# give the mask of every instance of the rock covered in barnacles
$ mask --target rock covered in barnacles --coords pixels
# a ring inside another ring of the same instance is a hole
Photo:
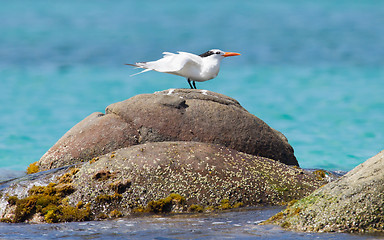
[[[207,143],[178,141],[179,142],[165,142],[147,143],[120,149],[98,157],[50,177],[49,171],[44,179],[48,180],[36,187],[32,187],[22,195],[18,194],[19,184],[26,184],[17,181],[7,188],[7,194],[2,194],[0,217],[3,221],[14,222],[26,221],[31,222],[50,222],[94,220],[127,216],[141,212],[156,213],[208,212],[218,210],[261,205],[277,205],[306,196],[320,186],[326,183],[326,179],[321,179],[313,173],[269,159],[240,152],[220,145]]]
[[[384,232],[384,150],[383,151],[356,167],[345,175],[337,180],[332,182],[317,190],[310,195],[298,201],[290,206],[285,210],[270,218],[266,223],[270,223],[279,224],[284,227],[302,231],[327,232],[348,232],[352,233],[361,232],[369,232],[371,233]]]

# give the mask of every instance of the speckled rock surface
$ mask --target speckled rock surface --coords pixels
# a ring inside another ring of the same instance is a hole
[[[144,94],[138,95],[124,101],[112,104],[106,108],[106,114],[94,113],[75,126],[64,135],[38,162],[39,170],[45,170],[89,160],[93,158],[117,149],[148,142],[177,141],[194,141],[219,144],[243,152],[276,160],[291,165],[298,165],[293,149],[283,134],[271,128],[264,122],[244,109],[236,100],[223,95],[205,90],[185,89],[171,89],[153,94]]]
[[[333,231],[344,232],[379,232],[384,233],[384,151],[383,151],[358,166],[341,178],[324,186],[305,198],[300,200],[282,212],[274,216],[265,223],[270,223],[278,224],[288,228],[303,231],[329,232]]]
[[[159,142],[155,143],[147,143],[117,150],[83,163],[58,175],[51,176],[52,183],[46,188],[40,188],[23,195],[17,192],[18,183],[7,189],[7,194],[2,198],[2,202],[5,215],[0,216],[9,222],[14,222],[14,218],[32,222],[47,222],[89,220],[127,216],[141,212],[169,212],[173,213],[210,211],[240,207],[263,205],[276,205],[306,196],[320,186],[326,183],[325,179],[320,179],[314,174],[295,167],[288,166],[277,161],[240,152],[215,144],[192,142]],[[76,217],[70,218],[61,216],[68,212]],[[20,198],[27,196],[27,200]]]
[[[261,204],[275,205],[305,196],[324,183],[314,175],[305,173],[300,169],[293,168],[272,160],[243,153],[213,144],[190,142],[162,142],[160,143],[148,143],[118,150],[98,158],[95,162],[85,164],[76,175],[73,183],[79,189],[69,198],[74,204],[80,200],[92,203],[98,214],[106,209],[106,215],[110,210],[116,209],[126,215],[138,208],[147,206],[150,201],[164,198],[173,193],[178,194],[185,198],[185,204],[177,210],[184,213],[193,205],[198,205],[204,208],[210,207],[219,208],[224,199],[231,206],[238,204],[245,206],[253,206]],[[121,192],[121,199],[111,202],[108,208],[99,205],[95,199],[100,195],[112,196],[116,191],[110,186],[128,181],[130,186]]]

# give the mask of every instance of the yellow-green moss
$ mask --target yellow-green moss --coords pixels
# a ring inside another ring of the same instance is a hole
[[[223,199],[220,204],[217,208],[221,210],[231,209],[236,208],[242,207],[244,204],[241,202],[233,203],[235,204],[231,205],[229,200],[227,199]]]
[[[151,201],[149,202],[145,211],[147,212],[160,213],[167,213],[172,211],[172,207],[175,205],[184,205],[186,200],[181,195],[172,193],[167,197],[163,199],[160,199],[155,201]]]
[[[131,211],[134,213],[142,213],[146,212],[146,209],[141,205],[139,206],[138,206]]]
[[[11,218],[2,218],[1,217],[0,222],[7,223],[12,223],[13,222]]]
[[[148,203],[146,211],[148,212],[159,213],[163,213],[170,212],[172,207],[172,202],[165,199],[161,199],[156,201],[155,200],[151,201]]]
[[[284,214],[283,212],[280,212],[276,214],[271,217],[265,221],[259,224],[261,225],[265,225],[274,223],[280,221],[282,218],[283,220]]]
[[[134,208],[132,212],[137,213],[168,213],[174,210],[176,205],[177,206],[183,208],[186,203],[186,200],[182,195],[173,193],[171,194],[165,198],[157,200],[150,201],[147,205],[146,207],[141,206],[141,205],[135,208]],[[203,206],[197,205],[193,204],[195,205],[191,205],[188,209],[189,212],[199,212],[210,211],[210,206],[208,206],[205,210]],[[242,203],[237,203],[230,207],[232,208],[242,206]],[[212,211],[219,208],[212,207]]]
[[[56,215],[55,210],[50,210],[45,214],[44,219],[47,223],[54,223],[58,222],[57,213]]]
[[[173,193],[169,195],[166,199],[169,199],[176,203],[180,204],[184,204],[186,200],[185,199],[184,197],[179,194],[178,194]]]
[[[295,204],[298,200],[294,199],[295,200],[292,200],[286,204],[288,205],[286,206],[290,207]]]
[[[288,187],[284,187],[273,185],[275,186],[272,186],[277,192],[282,193],[286,192],[290,190]]]
[[[206,210],[204,211],[211,212],[215,211],[215,207],[213,206],[208,206],[204,209]]]
[[[72,183],[73,176],[79,171],[79,168],[71,168],[68,172],[57,178],[58,183]]]
[[[188,210],[190,212],[198,212],[200,213],[204,211],[204,207],[201,207],[203,206],[193,204],[193,205],[190,206]]]
[[[78,208],[82,208],[84,205],[82,201],[79,201],[76,206]]]
[[[90,219],[90,209],[88,205],[84,207],[82,203],[75,207],[68,205],[67,199],[64,197],[76,190],[74,188],[70,183],[62,184],[51,183],[46,186],[33,186],[28,192],[27,198],[19,199],[16,197],[10,197],[7,202],[16,204],[15,216],[12,222],[23,222],[27,220],[37,213],[42,215],[47,223],[77,221],[84,221]]]
[[[262,225],[267,224],[278,224],[283,227],[287,228],[290,227],[289,219],[298,215],[302,210],[303,209],[315,202],[318,198],[318,196],[309,195],[309,196],[299,200],[293,200],[289,202],[287,208],[271,217],[264,222],[263,221]],[[283,220],[288,220],[286,221]]]
[[[51,213],[51,216],[48,217],[46,214],[45,217],[46,222],[50,223],[57,222],[62,222],[81,221],[85,221],[90,219],[90,213],[91,213],[89,205],[87,205],[83,208],[75,207],[68,205],[64,204],[66,205],[61,205],[56,209],[52,209],[53,213]]]
[[[15,215],[13,221],[14,222],[22,222],[26,220],[33,214],[36,212],[36,202],[38,197],[36,196],[30,196],[23,199],[18,200],[16,203]]]
[[[280,226],[284,228],[289,228],[291,225],[292,224],[286,221],[280,224]]]
[[[75,190],[72,184],[62,184],[50,183],[46,186],[34,186],[29,190],[29,194],[32,195],[37,195],[54,196],[62,198],[74,192]]]
[[[8,201],[8,204],[13,205],[15,205],[17,203],[18,199],[18,197],[16,196],[10,196],[7,201]]]
[[[122,215],[121,211],[114,209],[116,210],[111,211],[109,215],[110,215],[111,218],[118,218],[123,216],[123,213]]]
[[[323,180],[326,176],[326,172],[323,170],[316,170],[312,173],[317,177],[318,180]]]
[[[116,193],[112,195],[101,195],[97,196],[95,200],[97,201],[95,202],[104,203],[110,203],[114,201],[120,201],[122,199],[122,195],[117,193]]]
[[[99,157],[95,157],[97,158],[93,158],[88,162],[91,164],[92,164],[99,160]]]
[[[232,208],[239,208],[244,206],[244,203],[240,202],[235,203],[233,206],[232,204]]]
[[[37,164],[37,162],[33,162],[35,163],[31,163],[28,167],[26,171],[28,173],[26,174],[31,174],[39,172],[39,168]]]
[[[230,204],[228,199],[223,199],[218,207],[219,209],[223,210],[230,209],[232,208],[231,204]]]

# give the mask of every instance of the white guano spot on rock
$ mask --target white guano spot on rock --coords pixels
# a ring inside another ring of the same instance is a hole
[[[168,93],[167,94],[167,95],[171,95],[174,91],[176,89],[169,89]]]

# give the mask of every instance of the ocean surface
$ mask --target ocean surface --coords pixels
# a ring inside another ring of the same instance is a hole
[[[146,239],[163,240],[186,239],[197,239],[201,240],[216,239],[221,240],[225,239],[246,240],[258,239],[263,240],[271,239],[272,240],[311,240],[315,239],[326,240],[366,240],[383,239],[379,236],[369,235],[356,235],[341,233],[301,233],[290,231],[284,231],[280,226],[267,225],[265,226],[257,224],[272,214],[279,212],[280,208],[257,208],[233,212],[213,213],[209,214],[164,216],[149,216],[137,218],[128,218],[106,221],[52,224],[0,224],[0,238],[13,240],[16,239],[32,239],[36,240],[45,239],[67,239],[74,240],[79,239],[130,240],[141,240]]]
[[[164,51],[185,51],[199,54],[214,48],[241,53],[243,55],[224,59],[219,76],[205,83],[197,83],[197,87],[227,95],[238,100],[244,108],[287,136],[301,167],[348,171],[384,149],[384,15],[384,0],[333,0],[311,1],[298,0],[242,1],[139,1],[107,0],[84,1],[15,0],[1,2],[0,17],[0,180],[22,174],[29,164],[36,161],[69,129],[90,114],[97,111],[103,112],[109,104],[143,93],[151,93],[171,88],[189,88],[185,79],[177,76],[154,72],[130,77],[136,70],[123,64],[159,59]],[[192,237],[201,238],[192,233]]]

